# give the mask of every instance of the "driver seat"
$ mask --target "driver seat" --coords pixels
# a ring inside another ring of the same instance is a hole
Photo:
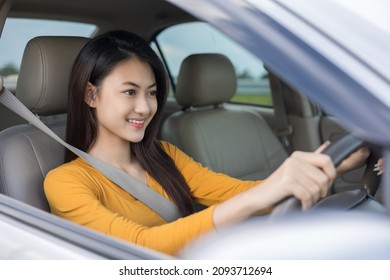
[[[184,60],[180,69],[175,93],[177,101],[182,107],[182,111],[170,115],[163,124],[161,134],[163,139],[172,143],[199,162],[214,171],[224,173],[236,178],[244,180],[256,180],[263,179],[273,172],[288,156],[282,145],[262,116],[256,112],[231,106],[228,103],[236,92],[236,76],[234,68],[230,60],[224,55],[213,53],[207,54],[197,54],[191,55]]]
[[[67,94],[69,77],[73,63],[79,52],[89,39],[82,37],[52,36],[32,38],[26,46],[23,56],[16,91],[16,96],[26,107],[38,116],[52,116],[51,120],[47,121],[46,125],[62,138],[65,136],[66,120],[64,116],[67,111]],[[43,181],[48,171],[64,163],[64,147],[30,124],[23,124],[8,128],[0,132],[0,193],[1,193],[34,206],[43,210],[50,211],[43,189]]]

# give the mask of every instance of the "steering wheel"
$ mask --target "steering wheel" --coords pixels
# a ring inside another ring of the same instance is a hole
[[[360,190],[350,192],[346,192],[329,195],[312,207],[312,209],[327,208],[327,207],[348,208],[353,204],[357,204],[365,199],[367,195],[372,196],[375,194],[380,184],[380,178],[373,170],[378,158],[377,153],[371,152],[367,162],[366,168],[364,173]],[[354,152],[365,145],[364,141],[355,137],[351,134],[347,134],[331,145],[322,153],[329,155],[334,165],[337,166],[345,159]],[[270,215],[270,220],[275,219],[297,211],[301,211],[301,205],[299,200],[294,197],[289,197],[280,203],[275,207]]]

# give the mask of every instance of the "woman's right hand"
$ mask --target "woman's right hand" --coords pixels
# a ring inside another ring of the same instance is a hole
[[[287,197],[293,196],[300,200],[304,211],[314,205],[319,199],[327,194],[329,188],[336,176],[336,170],[329,156],[320,153],[327,145],[323,145],[315,152],[295,152],[275,171],[265,180],[258,185],[233,197],[226,201],[216,206],[213,216],[214,223],[216,227],[243,220],[262,210],[273,207]]]
[[[336,176],[336,170],[329,156],[319,153],[323,147],[322,147],[314,153],[306,152],[295,152],[273,173],[264,181],[252,190],[255,191],[259,188],[258,195],[267,199],[266,203],[270,208],[285,198],[291,196],[295,196],[301,203],[304,210],[308,209],[316,203],[320,197],[326,196],[329,188]]]

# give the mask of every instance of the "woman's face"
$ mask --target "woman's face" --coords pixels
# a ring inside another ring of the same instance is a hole
[[[142,140],[144,136],[146,128],[157,111],[157,87],[154,74],[149,64],[142,61],[137,58],[131,58],[118,64],[111,72],[108,76],[104,78],[101,84],[98,88],[89,84],[87,90],[86,102],[92,107],[96,109],[96,115],[98,123],[98,130],[97,141],[109,141],[108,143],[112,144],[119,141],[124,142],[138,142]]]

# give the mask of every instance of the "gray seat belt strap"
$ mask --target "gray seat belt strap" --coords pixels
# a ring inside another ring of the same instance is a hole
[[[273,73],[269,72],[269,76],[270,84],[272,91],[273,106],[274,108],[276,124],[276,128],[275,132],[288,154],[291,154],[293,150],[292,143],[292,139],[293,129],[291,125],[290,125],[288,121],[283,92],[283,86],[282,82],[275,77]]]
[[[85,160],[113,182],[125,190],[133,196],[145,204],[156,212],[168,222],[173,221],[181,217],[180,213],[176,205],[164,197],[141,182],[137,180],[123,171],[92,156],[70,145],[64,141],[41,121],[29,110],[7,89],[3,86],[2,78],[0,75],[0,102],[8,108],[23,118],[74,153]]]

